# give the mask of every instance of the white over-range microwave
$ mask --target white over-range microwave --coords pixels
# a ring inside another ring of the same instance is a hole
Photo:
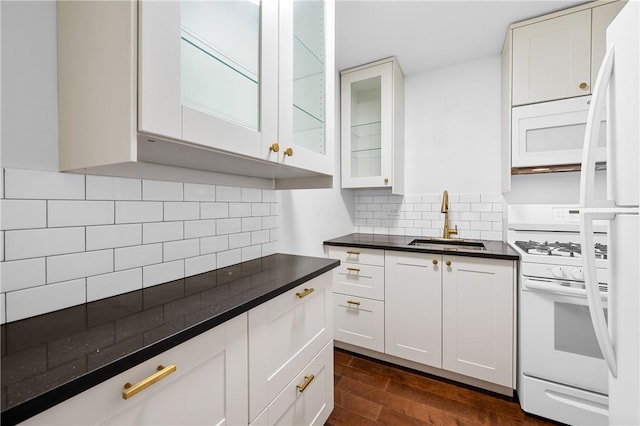
[[[537,167],[579,164],[582,160],[582,153],[588,110],[591,96],[579,97],[516,107],[512,108],[512,167]],[[596,161],[601,162],[606,161],[606,150],[605,146],[606,134],[605,120],[606,116],[604,108],[600,116],[603,123],[599,137],[598,150]]]

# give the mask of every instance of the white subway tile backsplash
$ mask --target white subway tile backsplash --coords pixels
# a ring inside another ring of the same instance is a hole
[[[62,173],[20,169],[5,169],[4,182],[4,196],[8,199],[85,199],[85,176],[78,174]]]
[[[238,202],[242,202],[242,195],[241,188],[237,187],[217,186],[216,189],[216,201]]]
[[[200,213],[200,207],[199,203],[195,202],[164,202],[164,221],[188,220],[192,220],[199,219]]]
[[[212,236],[216,234],[216,220],[196,220],[194,221],[186,221],[184,224],[184,239],[196,238],[201,237]]]
[[[142,268],[136,268],[127,270],[90,277],[87,278],[87,302],[93,301],[113,296],[140,289],[142,288]]]
[[[200,218],[203,219],[229,218],[229,203],[223,202],[219,202],[217,203],[201,203],[200,208]]]
[[[86,177],[86,200],[142,200],[142,181],[138,179],[88,175]]]
[[[188,240],[182,240],[164,243],[163,248],[163,261],[168,262],[179,259],[198,256],[200,253],[200,248],[199,239],[190,239]]]
[[[143,223],[143,244],[147,244],[161,242],[177,240],[183,239],[184,235],[184,223],[179,221],[174,222],[161,222]]]
[[[276,243],[269,242],[271,243],[262,244],[262,256],[268,256],[274,254],[278,252],[278,247]]]
[[[211,270],[216,269],[216,254],[208,254],[206,255],[198,256],[185,259],[185,278],[194,275],[206,272]]]
[[[496,231],[501,232],[503,231],[503,222],[492,222],[492,231]]]
[[[216,201],[216,190],[214,185],[198,184],[188,183],[184,183],[184,201]]]
[[[278,225],[277,220],[277,216],[267,216],[262,218],[262,229],[272,229],[277,227]]]
[[[472,203],[471,206],[471,211],[474,212],[487,212],[492,211],[492,203]]]
[[[163,202],[129,201],[115,201],[115,223],[126,223],[153,222],[158,222],[163,220]]]
[[[470,227],[471,230],[480,230],[489,231],[493,228],[491,222],[471,222]]]
[[[0,292],[7,292],[24,289],[46,284],[46,276],[45,257],[7,262],[0,263]]]
[[[105,225],[114,223],[114,201],[64,201],[50,200],[48,203],[48,227],[55,227],[97,225]]]
[[[5,231],[5,260],[14,260],[78,252],[85,251],[85,227],[72,227],[70,228],[58,228],[26,230]]]
[[[251,215],[254,216],[269,216],[271,211],[271,207],[270,204],[266,203],[252,203],[251,206]]]
[[[0,293],[0,324],[2,324],[6,323],[6,298],[4,293]]]
[[[143,267],[143,287],[148,287],[160,284],[177,279],[184,278],[185,274],[184,263],[184,259],[175,261]]]
[[[268,190],[264,189],[263,191],[262,189],[262,201],[264,202],[275,203],[278,201],[277,198],[277,192],[274,190]]]
[[[242,221],[242,232],[245,232],[261,230],[261,227],[262,221],[260,217],[246,217],[241,219]]]
[[[251,232],[251,245],[255,245],[259,244],[268,243],[270,238],[270,232],[267,230],[261,230],[263,231],[259,231]]]
[[[142,180],[142,199],[149,201],[183,201],[184,197],[183,190],[183,183],[163,181],[147,180]]]
[[[5,244],[4,231],[0,231],[0,261],[5,261],[5,249],[4,251]]]
[[[275,242],[280,240],[280,228],[270,229],[270,242]]]
[[[275,203],[272,203],[271,206],[271,213],[269,213],[273,216],[279,216],[280,214],[280,205]]]
[[[86,250],[97,250],[101,249],[122,247],[138,245],[142,244],[142,224],[138,223],[134,224],[111,225],[101,226],[88,226],[86,229]]]
[[[163,258],[163,249],[162,244],[154,244],[120,248],[116,248],[114,251],[114,261],[115,271],[117,271],[139,267],[154,264],[161,263]]]
[[[459,202],[462,203],[477,203],[481,201],[481,194],[459,194]]]
[[[229,219],[218,219],[216,223],[216,232],[218,235],[234,233],[241,232],[242,228],[242,218],[231,218]]]
[[[262,202],[262,190],[258,189],[250,188],[242,188],[241,191],[241,200],[244,202]]]
[[[252,207],[250,203],[229,203],[229,217],[242,217],[251,216],[251,207]]]
[[[241,261],[243,262],[251,260],[256,259],[262,256],[262,253],[261,246],[248,246],[250,247],[245,247],[240,250],[242,250],[241,255]]]
[[[490,231],[481,231],[481,235],[480,237],[481,239],[497,241],[501,241],[502,239],[502,232]]]
[[[500,212],[481,212],[481,219],[482,221],[491,222],[501,222],[502,220],[502,213]]]
[[[244,233],[238,233],[229,235],[229,249],[233,249],[245,247],[252,244],[251,232],[246,232]]]
[[[220,235],[222,236],[217,236],[202,238],[200,240],[200,255],[221,252],[229,249],[229,239],[228,235]]]
[[[110,272],[114,271],[114,263],[113,250],[107,249],[108,250],[93,251],[57,256],[48,257],[46,261],[47,271],[46,269],[47,283],[52,283],[71,280]]]
[[[242,249],[233,249],[235,250],[230,250],[217,253],[217,264],[218,268],[221,268],[232,265],[242,262]]]
[[[86,302],[86,291],[85,278],[76,280],[47,285],[6,293],[6,317],[7,322],[15,321],[49,312],[81,304]]]
[[[0,200],[0,207],[1,214],[0,221],[0,228],[4,230],[43,228],[47,226],[47,210],[46,201],[42,200]]]
[[[480,213],[478,212],[461,212],[460,215],[460,220],[465,221],[480,221]]]

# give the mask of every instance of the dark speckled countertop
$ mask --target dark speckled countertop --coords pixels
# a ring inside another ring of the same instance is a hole
[[[1,387],[2,425],[16,424],[36,414],[171,348],[338,266],[340,261],[329,259],[280,254],[276,254],[213,271],[43,315],[1,325]]]
[[[454,249],[434,246],[425,247],[408,245],[415,239],[423,239],[428,237],[353,233],[326,241],[325,240],[324,245],[331,246],[354,247],[387,250],[444,254],[453,254],[463,256],[488,258],[514,260],[519,260],[519,254],[502,241],[474,240],[464,240],[471,242],[482,242],[485,246],[485,250],[469,249],[461,246]]]

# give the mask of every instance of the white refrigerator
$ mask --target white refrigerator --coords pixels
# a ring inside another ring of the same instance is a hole
[[[609,424],[614,425],[640,425],[640,234],[638,210],[640,195],[639,175],[640,161],[640,0],[630,0],[606,30],[607,51],[595,83],[586,130],[581,177],[580,209],[583,262],[590,312],[597,339],[609,369]],[[593,247],[592,221],[597,219],[610,220],[608,249],[609,255],[609,293],[608,310],[606,318],[598,291],[594,254],[588,247]],[[599,120],[594,120],[595,113],[607,102],[607,200],[595,200],[593,191],[596,142],[601,125]]]

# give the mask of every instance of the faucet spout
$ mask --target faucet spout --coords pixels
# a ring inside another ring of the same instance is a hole
[[[444,190],[442,197],[441,211],[445,216],[444,220],[443,233],[443,239],[450,239],[452,235],[457,235],[458,233],[457,224],[453,230],[450,228],[449,213],[449,202],[448,191]]]

